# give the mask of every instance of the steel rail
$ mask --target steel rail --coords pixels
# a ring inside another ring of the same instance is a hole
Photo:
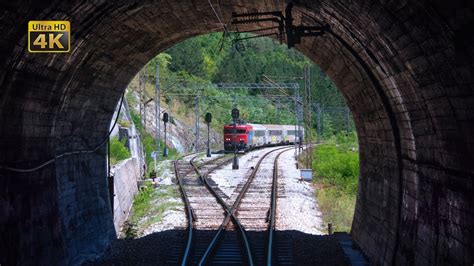
[[[282,151],[278,153],[274,160],[273,174],[272,185],[271,204],[269,216],[268,234],[267,251],[267,266],[273,265],[273,249],[274,235],[276,219],[276,209],[278,189],[278,159],[283,153],[293,149],[294,148],[290,148]]]
[[[177,163],[178,160],[174,160],[174,170],[183,200],[185,204],[187,219],[188,217],[188,235],[186,247],[183,256],[181,263],[182,266],[187,266],[188,262],[191,252],[193,241],[194,219],[194,215],[193,210],[190,204],[186,191],[185,191],[183,183],[181,182],[181,178],[179,174]]]
[[[247,265],[255,265],[253,255],[251,251],[251,247],[245,232],[245,230],[239,221],[235,214],[242,200],[249,188],[253,180],[256,175],[263,160],[270,154],[276,151],[283,149],[289,149],[285,147],[275,149],[266,153],[260,158],[239,194],[233,205],[230,209],[218,230],[202,257],[198,265],[205,265],[208,261],[211,254],[213,254],[225,228],[232,218],[234,223],[239,229],[245,249],[245,251],[247,258]]]
[[[174,161],[174,170],[183,200],[185,205],[186,213],[188,220],[188,234],[186,247],[181,262],[181,266],[185,266],[190,264],[189,258],[190,258],[192,252],[193,240],[193,234],[195,217],[193,208],[192,208],[183,183],[179,174],[178,165],[178,161],[186,157],[196,154],[190,161],[190,162],[197,158],[198,154],[203,153],[201,152],[197,153],[192,153],[186,154],[180,157]],[[212,163],[216,161],[222,157],[218,157],[208,161],[204,163],[201,167]],[[222,165],[229,162],[226,160],[214,168],[213,170]],[[184,176],[188,175],[192,170],[183,174]],[[192,164],[194,171],[198,168]]]
[[[254,265],[253,261],[253,257],[247,236],[245,230],[232,211],[232,210],[217,192],[207,181],[207,176],[203,176],[198,169],[194,163],[194,157],[190,162],[193,167],[201,180],[206,187],[217,200],[222,207],[223,207],[227,214],[226,218],[229,217],[229,222],[231,218],[237,227],[240,236],[244,245],[244,249],[247,259],[249,265]],[[198,265],[205,265],[209,256],[213,250],[208,248],[201,259]],[[217,234],[221,235],[223,231],[228,222],[222,223],[219,228]],[[218,239],[214,238],[209,245],[214,247],[217,243]],[[216,168],[220,166],[215,167],[208,172],[212,172]]]
[[[189,258],[192,252],[193,238],[194,223],[195,219],[194,212],[192,208],[183,183],[179,174],[177,163],[180,159],[181,160],[186,157],[196,154],[192,159],[196,158],[196,157],[203,152],[196,153],[189,153],[181,156],[173,161],[175,174],[185,206],[187,218],[188,218],[188,235],[186,247],[181,262],[181,266],[185,266],[189,264]],[[189,171],[183,174],[185,176],[189,174]],[[211,161],[215,161],[217,158]]]

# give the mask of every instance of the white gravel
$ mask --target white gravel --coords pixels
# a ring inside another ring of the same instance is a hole
[[[211,174],[209,176],[219,187],[223,192],[234,200],[231,196],[234,194],[234,190],[237,185],[243,180],[243,178],[247,177],[251,170],[251,167],[254,167],[257,163],[261,155],[271,150],[281,148],[279,147],[271,147],[250,152],[244,155],[239,158],[239,169],[233,170],[232,167],[232,163],[225,166]]]
[[[185,213],[184,212],[184,206],[174,207],[173,210],[168,210],[163,213],[163,218],[162,220],[151,225],[144,230],[141,236],[145,236],[153,233],[160,232],[168,230],[180,228],[181,229],[187,226]],[[181,201],[180,199],[177,200]]]
[[[323,234],[323,227],[322,223],[321,212],[319,211],[314,189],[310,183],[300,181],[300,173],[296,166],[296,162],[294,156],[294,150],[290,150],[283,153],[279,159],[279,191],[285,191],[277,200],[277,217],[276,226],[277,230],[295,230],[310,234]],[[239,158],[239,170],[232,170],[232,164],[229,164],[209,175],[212,180],[219,185],[219,187],[224,193],[230,197],[227,203],[232,204],[236,197],[235,188],[251,172],[251,167],[255,166],[260,156],[269,151],[281,147],[273,147],[250,152]],[[182,228],[186,228],[186,217],[183,206],[178,206],[164,212],[162,220],[151,225],[143,231],[142,235],[146,235],[171,229]],[[166,161],[158,166],[164,170],[158,183],[165,184],[171,183],[171,177],[175,176],[170,167],[172,161]],[[213,155],[212,158],[207,158],[204,156],[199,156],[195,161],[199,163],[203,162],[221,155]],[[261,168],[271,171],[274,166],[270,163],[262,163]],[[176,198],[171,200],[181,202],[181,198]]]
[[[280,196],[277,201],[277,217],[276,226],[277,230],[295,230],[310,234],[323,234],[322,214],[319,210],[314,189],[310,183],[300,181],[300,171],[296,167],[296,161],[294,157],[294,150],[292,149],[280,155],[279,162],[279,191],[284,191],[284,195]],[[269,151],[281,147],[272,147],[251,152],[244,155],[239,159],[240,164],[238,170],[232,170],[232,163],[216,171],[209,176],[213,181],[217,183],[223,192],[230,197],[228,203],[232,204],[236,197],[235,188],[251,171],[251,167],[255,166],[260,156]],[[261,169],[267,169],[270,174],[274,166],[269,160],[265,160],[261,165]]]
[[[224,154],[211,154],[211,157],[207,157],[205,153],[201,153],[195,158],[194,162],[198,164],[201,164],[214,159],[224,156]],[[190,157],[185,157],[188,158],[192,158]]]
[[[187,227],[187,220],[184,208],[181,197],[180,196],[176,198],[169,198],[164,201],[169,202],[176,202],[180,204],[180,206],[173,207],[165,211],[161,220],[150,225],[141,231],[139,235],[140,237],[155,233],[173,229],[182,229]],[[156,184],[165,185],[172,185],[177,186],[172,183],[172,178],[174,178],[173,160],[167,160],[161,162],[157,165],[157,169],[160,174],[155,181]],[[212,157],[206,157],[205,154],[200,154],[194,161],[199,164],[222,156],[222,154],[212,154]],[[144,217],[141,222],[144,222],[144,219],[150,219],[153,217]],[[189,159],[193,156],[188,156],[184,159]],[[155,189],[159,189],[159,187]]]
[[[300,180],[300,175],[299,171],[296,167],[296,162],[294,156],[294,150],[290,150],[281,155],[278,162],[279,166],[279,190],[284,190],[284,197],[278,198],[277,203],[277,217],[276,226],[277,230],[295,230],[310,234],[324,234],[321,230],[322,226],[322,215],[318,207],[317,201],[315,197],[315,191],[311,184]]]
[[[166,160],[159,162],[157,165],[157,179],[156,177],[155,182],[156,184],[165,185],[172,185],[172,179],[174,176],[173,164],[173,160]]]

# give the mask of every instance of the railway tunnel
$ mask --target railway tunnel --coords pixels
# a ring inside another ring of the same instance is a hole
[[[130,80],[148,61],[161,51],[184,39],[201,34],[223,30],[232,13],[281,10],[287,5],[284,1],[133,1],[25,1],[1,2],[0,81],[0,264],[76,264],[100,254],[115,237],[107,185],[106,158],[103,143],[116,105]],[[330,31],[320,37],[303,38],[296,48],[320,66],[341,90],[353,115],[360,143],[360,182],[351,236],[373,265],[469,265],[473,264],[474,238],[473,184],[474,176],[474,69],[474,7],[459,1],[294,1],[295,20],[318,21],[329,25]],[[69,20],[71,24],[71,52],[63,54],[34,54],[27,51],[27,25],[29,20]]]

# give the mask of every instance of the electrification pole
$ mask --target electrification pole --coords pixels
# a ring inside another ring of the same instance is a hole
[[[346,107],[345,110],[346,127],[347,134],[348,133],[349,133],[351,129],[350,126],[350,112],[348,107]]]
[[[155,153],[156,159],[154,161],[159,160],[160,142],[160,91],[159,70],[159,64],[156,65],[155,86],[155,117],[156,137],[156,144],[157,152]],[[155,166],[155,172],[156,170],[156,164]]]
[[[319,143],[321,142],[322,134],[322,128],[321,111],[321,107],[319,103],[316,104],[317,112],[317,143]]]
[[[311,87],[310,70],[309,65],[305,65],[304,72],[305,94],[304,105],[305,135],[304,141],[306,142],[307,153],[306,160],[306,167],[307,169],[311,167],[312,157],[312,119],[311,96]]]
[[[297,140],[299,135],[298,128],[298,117],[297,94],[297,90],[295,87],[294,92],[294,105],[295,111],[294,109],[295,119],[295,139],[294,137],[295,152],[294,154],[296,161],[298,157],[298,144]]]
[[[199,132],[199,96],[196,96],[195,101],[195,118],[196,116],[195,123],[195,146],[194,146],[196,153],[198,150]]]
[[[139,108],[140,120],[144,119],[143,118],[144,101],[143,80],[143,74],[141,70],[139,73]],[[141,121],[142,126],[145,124]],[[143,129],[145,128],[143,127],[142,127]]]
[[[142,73],[141,77],[142,81],[142,83],[141,81],[142,87],[143,107],[143,128],[146,133],[147,127],[147,106],[148,102],[146,94],[146,84],[145,73]]]

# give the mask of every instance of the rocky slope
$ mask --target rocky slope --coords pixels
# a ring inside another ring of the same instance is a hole
[[[170,108],[170,106],[162,101],[160,105],[160,138],[164,139],[164,125],[162,120],[163,113],[167,112],[170,116],[170,121],[167,125],[168,142],[168,146],[174,148],[183,154],[193,151],[195,144],[195,117],[194,113],[187,112],[181,113],[179,111],[177,107]],[[147,104],[142,119],[147,132],[148,132],[155,136],[157,131],[155,109],[155,101],[151,100]],[[207,127],[203,120],[204,113],[201,114],[198,146],[198,150],[204,151],[206,149],[207,141]],[[215,131],[211,128],[210,133],[210,144],[212,150],[218,150],[222,149],[222,134]],[[139,94],[133,90],[131,94],[134,99],[133,101],[129,101],[130,108],[136,113],[140,113],[140,108],[138,104]]]

